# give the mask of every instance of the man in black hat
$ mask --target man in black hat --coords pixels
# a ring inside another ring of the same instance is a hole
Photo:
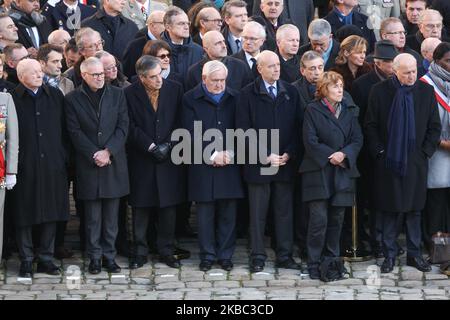
[[[354,81],[351,93],[355,103],[359,106],[360,110],[359,117],[361,126],[367,110],[369,93],[372,87],[376,84],[391,77],[394,73],[393,66],[393,59],[397,56],[398,52],[393,42],[389,40],[381,40],[376,42],[373,56],[374,62],[374,69],[370,72],[362,76]],[[363,146],[359,155],[358,162],[358,166],[361,176],[357,184],[357,199],[358,213],[362,214],[365,208],[369,210],[369,218],[371,239],[370,239],[372,251],[375,256],[382,256],[381,243],[382,238],[381,229],[381,216],[370,209],[372,208],[369,189],[372,183],[371,168],[371,164],[367,149]]]

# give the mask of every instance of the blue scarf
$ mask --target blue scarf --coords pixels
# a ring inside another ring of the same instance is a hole
[[[397,90],[393,100],[389,114],[388,123],[388,136],[386,158],[386,167],[398,175],[402,177],[406,175],[409,153],[415,149],[416,141],[415,114],[414,110],[413,91],[415,85],[409,86],[401,85],[396,76],[389,79]]]
[[[346,16],[341,13],[337,7],[334,7],[334,9],[338,16],[340,20],[340,21],[344,23],[344,25],[350,25],[352,24],[353,10]]]
[[[220,104],[219,103],[225,92],[225,91],[222,92],[218,94],[214,94],[209,92],[206,87],[204,83],[202,83],[202,87],[206,95],[212,99],[216,104]]]

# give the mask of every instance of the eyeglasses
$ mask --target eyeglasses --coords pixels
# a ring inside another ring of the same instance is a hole
[[[215,24],[222,24],[222,19],[201,19],[204,21],[217,23]]]
[[[439,24],[426,24],[424,25],[425,29],[430,30],[432,30],[436,28],[437,29],[442,29],[442,25],[443,27],[442,23],[437,23]]]
[[[100,73],[87,73],[87,72],[85,73],[93,77],[94,78],[101,78],[105,76],[104,72]]]
[[[99,41],[88,47],[83,47],[83,49],[90,50],[99,48],[101,46],[103,47],[105,43],[105,42],[103,39]]]
[[[167,59],[165,58],[169,58],[170,60],[171,54],[170,53],[166,54],[156,55],[158,56],[156,57],[162,60]]]
[[[405,35],[406,37],[407,33],[406,31],[397,31],[395,32],[386,32],[386,34],[393,35]]]
[[[111,65],[113,66],[109,66],[103,69],[106,71],[109,72],[114,71],[118,69],[118,65]]]
[[[249,41],[254,42],[260,40],[260,38],[251,37],[243,36],[242,35],[242,39],[246,41]]]
[[[187,21],[189,22],[181,22],[175,23],[175,25],[181,27],[186,26],[190,26],[191,24],[191,22]]]
[[[149,23],[153,24],[164,24],[164,22],[162,21],[153,21]]]

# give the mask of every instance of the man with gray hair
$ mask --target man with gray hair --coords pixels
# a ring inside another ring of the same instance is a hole
[[[424,40],[421,45],[421,54],[423,58],[422,62],[418,69],[418,78],[420,78],[427,73],[430,65],[433,60],[433,55],[434,51],[438,45],[442,42],[440,39],[431,37]]]
[[[339,42],[334,39],[331,30],[331,25],[327,20],[323,19],[317,19],[312,21],[308,28],[308,33],[309,43],[303,46],[299,50],[299,55],[302,56],[306,51],[313,50],[321,55],[325,63],[324,70],[327,71],[335,65],[335,60],[340,50],[340,46]]]
[[[66,95],[66,115],[68,132],[75,150],[75,160],[77,188],[76,192],[77,198],[83,201],[85,220],[87,253],[90,259],[88,270],[91,274],[101,273],[102,261],[108,272],[117,273],[122,269],[115,262],[116,252],[115,245],[118,229],[118,214],[120,198],[128,194],[129,190],[128,172],[125,146],[129,123],[126,100],[123,90],[105,83],[105,76],[103,64],[100,60],[94,57],[89,57],[81,63],[80,69],[83,82],[78,88]]]
[[[188,165],[188,200],[196,202],[200,256],[200,270],[205,272],[211,269],[216,260],[223,270],[229,271],[233,268],[232,258],[235,247],[235,226],[237,207],[237,199],[244,195],[239,166],[233,160],[235,150],[227,145],[226,130],[236,130],[235,119],[236,111],[238,107],[238,98],[239,92],[227,86],[227,68],[222,62],[214,60],[205,63],[202,69],[202,80],[195,88],[184,95],[182,110],[183,127],[193,134],[196,121],[202,123],[202,135],[207,130],[215,130],[221,134],[223,143],[215,149],[210,151],[201,163],[192,163]],[[205,143],[197,152],[202,154],[207,151]]]
[[[180,83],[161,78],[161,66],[158,58],[145,55],[136,62],[136,70],[139,80],[125,89],[125,94],[129,108],[130,126],[127,151],[129,164],[130,186],[130,195],[128,200],[133,210],[133,255],[130,259],[129,264],[130,270],[142,267],[147,261],[149,250],[147,239],[147,231],[152,215],[156,214],[158,218],[156,240],[160,261],[173,268],[179,268],[181,264],[178,258],[174,256],[174,245],[176,214],[176,206],[185,202],[185,173],[182,166],[174,164],[171,154],[172,145],[178,141],[171,141],[172,132],[181,126],[181,103],[183,92]]]
[[[399,225],[404,220],[398,218],[400,213],[404,213],[407,229],[407,265],[412,266],[423,272],[431,271],[431,266],[423,259],[420,247],[421,241],[421,213],[425,205],[427,185],[428,160],[436,150],[440,139],[441,126],[438,109],[433,87],[421,81],[417,81],[417,66],[415,58],[411,55],[403,53],[395,57],[393,64],[394,76],[375,85],[370,92],[368,109],[365,119],[366,144],[370,156],[374,162],[373,169],[374,180],[372,187],[374,209],[380,211],[382,216],[382,237],[385,259],[381,267],[381,273],[389,273],[394,269],[398,248],[396,241]]]
[[[259,74],[256,65],[257,59],[266,38],[266,32],[263,26],[259,23],[254,21],[249,21],[244,27],[242,34],[242,39],[243,43],[242,48],[239,52],[231,56],[243,61],[251,72],[254,80]]]
[[[15,25],[12,19],[6,14],[2,13],[1,15],[0,13],[0,52],[3,52],[3,48],[10,44],[11,44],[15,43],[18,39],[18,29]]]
[[[252,81],[252,78],[250,72],[243,62],[235,58],[227,56],[227,50],[224,37],[219,31],[208,31],[203,37],[203,48],[206,53],[206,57],[202,60],[191,66],[188,71],[185,83],[186,91],[194,88],[197,84],[201,82],[203,65],[209,61],[214,60],[220,61],[226,65],[228,70],[227,84],[231,89],[239,90]]]
[[[8,200],[14,213],[14,222],[16,230],[16,237],[21,263],[19,271],[19,277],[31,278],[33,274],[33,262],[34,256],[33,245],[39,248],[37,272],[41,272],[53,275],[60,275],[60,270],[53,262],[53,257],[57,222],[68,220],[69,216],[68,186],[67,179],[68,153],[64,117],[64,97],[60,90],[43,84],[43,73],[39,62],[32,59],[23,59],[17,66],[17,72],[20,83],[11,93],[16,107],[19,128],[20,150],[21,155],[18,164],[17,183]],[[39,234],[39,243],[33,243],[32,230],[34,226],[38,226]]]
[[[300,41],[300,36],[299,29],[295,26],[291,24],[286,24],[278,28],[276,35],[277,49],[277,53],[279,57],[280,61],[280,78],[288,83],[292,83],[300,78],[300,74],[299,70],[300,64],[298,54],[299,47]]]
[[[71,38],[70,34],[66,31],[62,29],[56,29],[58,30],[54,30],[49,36],[48,39],[48,43],[52,45],[58,46],[62,49],[64,49],[65,45],[69,42]]]

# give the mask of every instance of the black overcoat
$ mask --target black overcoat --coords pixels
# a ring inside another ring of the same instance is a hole
[[[181,165],[176,165],[169,159],[161,163],[156,163],[153,159],[148,150],[152,143],[159,144],[171,141],[172,132],[181,127],[181,103],[183,92],[182,87],[179,83],[168,80],[163,80],[163,84],[159,94],[157,113],[153,108],[142,84],[139,80],[124,90],[129,108],[130,127],[127,147],[131,190],[129,198],[130,205],[134,207],[166,207],[176,205],[184,202],[186,197],[186,187],[185,168]]]
[[[16,226],[20,227],[43,223],[68,220],[69,216],[67,171],[68,163],[68,136],[65,130],[64,107],[64,97],[60,90],[43,85],[39,90],[37,97],[33,99],[29,91],[20,83],[11,93],[15,104],[18,118],[20,149],[18,163],[17,184],[11,192],[11,200],[14,211],[14,217]]]
[[[388,119],[391,106],[396,90],[392,80],[386,80],[375,85],[370,92],[368,108],[365,119],[364,127],[367,147],[373,160],[374,182],[372,189],[375,209],[386,212],[400,212],[419,211],[423,209],[426,200],[427,182],[428,160],[436,150],[439,141],[441,128],[440,120],[433,88],[427,84],[417,81],[413,94],[416,134],[416,149],[409,154],[407,166],[406,176],[402,178],[386,168],[385,161],[386,151],[380,154],[381,150],[387,150],[388,129]]]
[[[222,151],[227,149],[227,141],[226,129],[235,129],[235,115],[238,99],[239,92],[227,87],[224,95],[217,105],[211,98],[207,96],[201,84],[192,89],[183,96],[183,127],[189,130],[192,137],[194,130],[194,121],[201,121],[202,125],[202,133],[209,129],[218,129],[222,134],[223,148],[215,151]],[[240,168],[237,164],[231,164],[221,167],[215,167],[202,161],[202,164],[190,164],[188,167],[188,197],[190,201],[206,202],[221,199],[234,199],[243,197],[243,189]],[[202,155],[205,148],[210,142],[207,141],[202,144]]]
[[[127,163],[125,147],[129,123],[126,100],[122,89],[106,84],[100,102],[99,114],[97,114],[83,85],[66,95],[66,110],[67,126],[75,151],[75,158],[77,190],[77,197],[82,200],[94,200],[104,198],[119,198],[129,193],[129,185]],[[98,167],[93,160],[94,153],[107,148],[111,154],[111,164],[103,167]]]

